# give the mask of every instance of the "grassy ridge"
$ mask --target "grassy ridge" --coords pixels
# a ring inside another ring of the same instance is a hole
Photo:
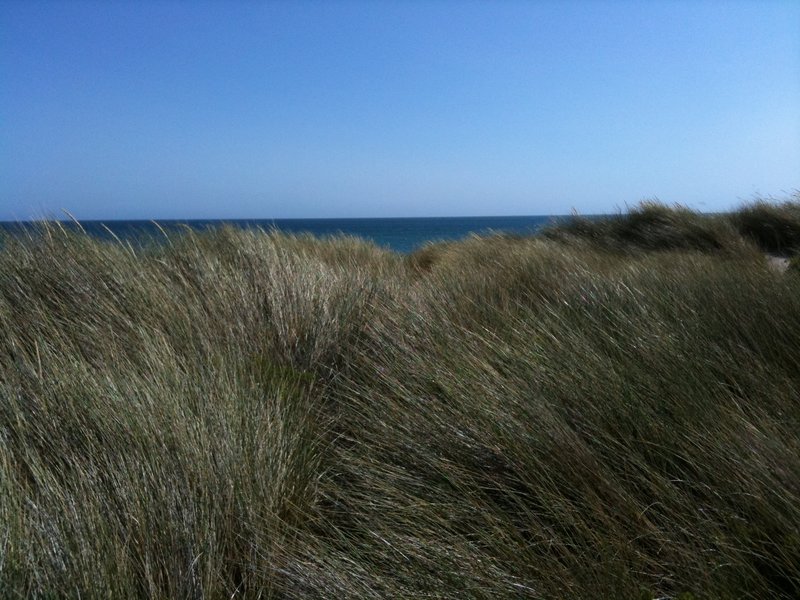
[[[646,201],[632,208],[624,215],[593,219],[577,215],[545,227],[540,234],[547,238],[557,240],[582,239],[607,250],[628,251],[692,250],[733,254],[742,252],[746,244],[751,244],[768,253],[786,256],[800,253],[800,191],[791,200],[780,203],[771,202],[761,199],[744,205],[731,214],[704,215],[681,206],[672,207],[656,202]]]
[[[140,249],[97,241],[48,225],[28,236],[4,239],[0,265],[0,596],[353,598],[420,597],[796,598],[800,588],[800,272],[772,270],[758,247],[787,254],[800,227],[796,202],[778,206],[757,204],[721,218],[650,204],[608,221],[575,220],[548,228],[538,239],[497,236],[431,245],[405,258],[349,237],[326,240],[229,229],[183,235]]]

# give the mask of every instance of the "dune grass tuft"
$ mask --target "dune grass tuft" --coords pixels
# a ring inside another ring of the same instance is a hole
[[[800,204],[796,195],[793,199],[778,203],[759,200],[744,204],[731,214],[705,215],[679,205],[671,207],[655,201],[644,201],[623,214],[598,217],[583,217],[577,214],[546,226],[541,232],[544,237],[563,242],[581,240],[599,248],[620,252],[691,250],[721,254],[740,254],[755,247],[764,252],[786,256],[800,252]]]
[[[777,203],[761,199],[745,205],[731,215],[731,220],[737,228],[740,234],[752,240],[767,252],[782,255],[792,255],[800,252],[800,191],[794,195],[794,200]]]
[[[740,249],[742,240],[727,219],[703,215],[680,205],[672,207],[653,201],[646,201],[632,208],[625,214],[593,218],[576,215],[545,228],[542,233],[549,239],[580,238],[609,250],[624,251],[636,250],[643,251],[694,250],[708,252],[734,252]]]

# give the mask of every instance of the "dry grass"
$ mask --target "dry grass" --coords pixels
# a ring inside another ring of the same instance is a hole
[[[3,241],[0,268],[0,597],[17,597],[512,598],[798,597],[800,587],[800,276],[772,271],[759,251],[722,217],[709,224],[688,211],[645,206],[626,223],[565,226],[540,238],[488,237],[432,246],[405,258],[351,238],[323,240],[229,229],[172,236],[167,243],[132,248],[62,231],[53,225]]]

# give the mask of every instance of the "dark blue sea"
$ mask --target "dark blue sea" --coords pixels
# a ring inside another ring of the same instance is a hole
[[[385,218],[325,219],[192,220],[170,221],[158,221],[158,225],[168,232],[179,231],[187,226],[197,230],[201,230],[226,224],[244,228],[276,229],[288,233],[309,233],[316,236],[328,236],[342,234],[357,236],[372,241],[381,246],[403,253],[408,253],[428,242],[461,239],[472,233],[484,234],[492,232],[502,232],[523,235],[533,234],[543,225],[559,217],[541,216],[492,216],[486,217]],[[161,236],[158,227],[152,221],[124,220],[107,220],[103,221],[81,221],[81,225],[86,232],[101,238],[110,239],[109,230],[120,239],[131,240],[142,237],[156,239]],[[31,223],[0,222],[0,231],[14,232]],[[67,227],[75,227],[75,223],[65,222]]]

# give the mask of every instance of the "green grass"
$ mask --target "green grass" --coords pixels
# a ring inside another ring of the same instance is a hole
[[[645,201],[623,214],[598,218],[582,217],[578,215],[553,223],[542,230],[543,237],[561,242],[580,240],[606,250],[626,253],[655,251],[692,250],[722,254],[741,254],[750,245],[769,253],[787,256],[800,252],[800,193],[796,193],[792,200],[776,203],[760,199],[743,205],[733,213],[714,215],[704,215],[679,205],[671,207],[657,202]]]
[[[709,252],[735,252],[741,249],[743,241],[727,218],[721,217],[709,217],[680,206],[671,207],[655,202],[647,201],[633,208],[623,215],[592,219],[575,215],[564,222],[554,224],[544,229],[543,235],[549,239],[581,238],[609,250],[622,251],[643,251],[695,250]]]
[[[321,239],[229,229],[172,236],[167,243],[133,248],[63,231],[53,224],[1,243],[0,278],[0,597],[522,598],[795,598],[800,589],[800,276],[771,269],[753,235],[739,225],[753,207],[717,218],[651,204],[602,223],[582,220],[556,225],[537,238],[495,236],[431,245],[405,258],[352,238]],[[797,208],[790,203],[774,209],[784,216]]]
[[[769,202],[765,200],[759,200],[745,206],[732,215],[732,221],[742,235],[752,240],[765,250],[775,254],[790,255],[800,252],[800,192],[796,192],[793,200],[780,203]]]

